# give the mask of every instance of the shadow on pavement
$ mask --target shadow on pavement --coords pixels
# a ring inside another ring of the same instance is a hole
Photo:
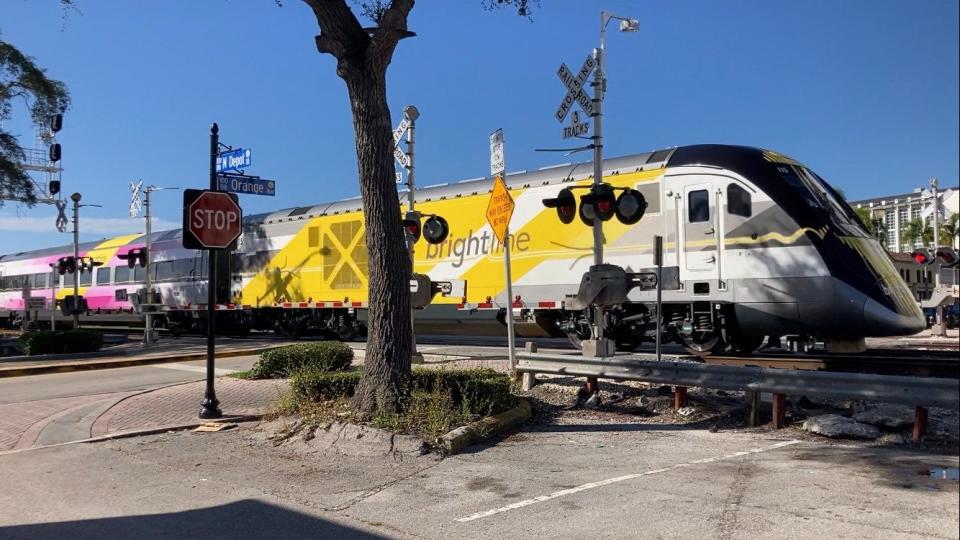
[[[137,538],[180,538],[201,537],[205,539],[232,538],[306,538],[375,539],[386,537],[351,528],[309,515],[260,501],[248,499],[224,505],[166,514],[154,514],[0,527],[0,539],[70,539]]]
[[[956,480],[938,479],[931,476],[932,470],[958,467],[957,454],[947,451],[924,450],[905,447],[847,447],[826,446],[797,451],[790,458],[795,461],[814,461],[832,465],[843,465],[846,470],[859,470],[866,477],[876,478],[877,483],[888,487],[919,492],[934,492],[938,491],[957,492],[960,487]]]

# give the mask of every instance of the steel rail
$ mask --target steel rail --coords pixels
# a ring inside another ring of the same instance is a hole
[[[689,386],[738,391],[752,391],[791,395],[801,395],[845,399],[860,399],[917,406],[934,406],[955,409],[960,405],[960,380],[952,379],[803,370],[776,369],[747,366],[742,367],[705,364],[681,360],[687,357],[674,357],[675,361],[660,361],[621,357],[603,358],[589,358],[581,356],[528,353],[518,353],[517,371],[525,372],[640,381],[677,386]]]

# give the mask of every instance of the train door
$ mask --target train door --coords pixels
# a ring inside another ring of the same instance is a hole
[[[693,294],[709,294],[712,287],[721,288],[720,262],[723,238],[723,227],[719,201],[721,182],[707,175],[683,175],[671,179],[671,189],[677,196],[677,222],[681,249],[678,249],[681,260],[681,268],[684,274],[683,281],[693,282]]]

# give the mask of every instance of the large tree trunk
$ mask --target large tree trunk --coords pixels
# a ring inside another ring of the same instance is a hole
[[[354,397],[354,409],[368,414],[379,409],[396,410],[400,396],[404,394],[411,367],[411,330],[409,286],[410,262],[403,236],[400,209],[393,169],[391,118],[386,98],[385,73],[373,73],[369,68],[345,75],[352,106],[360,184],[366,228],[369,264],[369,289],[368,340],[364,364],[364,372]]]
[[[322,32],[315,39],[318,51],[333,55],[337,60],[337,73],[346,83],[352,108],[359,177],[365,221],[368,256],[369,305],[368,336],[364,372],[354,396],[353,405],[357,412],[368,415],[378,410],[396,411],[406,390],[410,372],[411,334],[409,282],[411,267],[401,223],[399,199],[395,187],[392,150],[393,144],[390,113],[386,98],[386,72],[398,41],[407,34],[406,19],[413,6],[414,0],[392,0],[386,9],[377,13],[378,28],[364,29],[344,0],[304,0],[313,10]],[[359,3],[368,9],[380,3]]]

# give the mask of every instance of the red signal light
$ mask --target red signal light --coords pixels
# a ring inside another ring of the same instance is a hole
[[[570,188],[564,188],[558,193],[556,198],[544,199],[542,201],[543,205],[548,208],[556,208],[558,217],[562,223],[567,224],[572,222],[576,214],[577,203],[572,191]]]
[[[916,263],[920,265],[927,265],[931,264],[935,261],[933,254],[930,250],[924,249],[919,249],[912,252],[911,256]]]

